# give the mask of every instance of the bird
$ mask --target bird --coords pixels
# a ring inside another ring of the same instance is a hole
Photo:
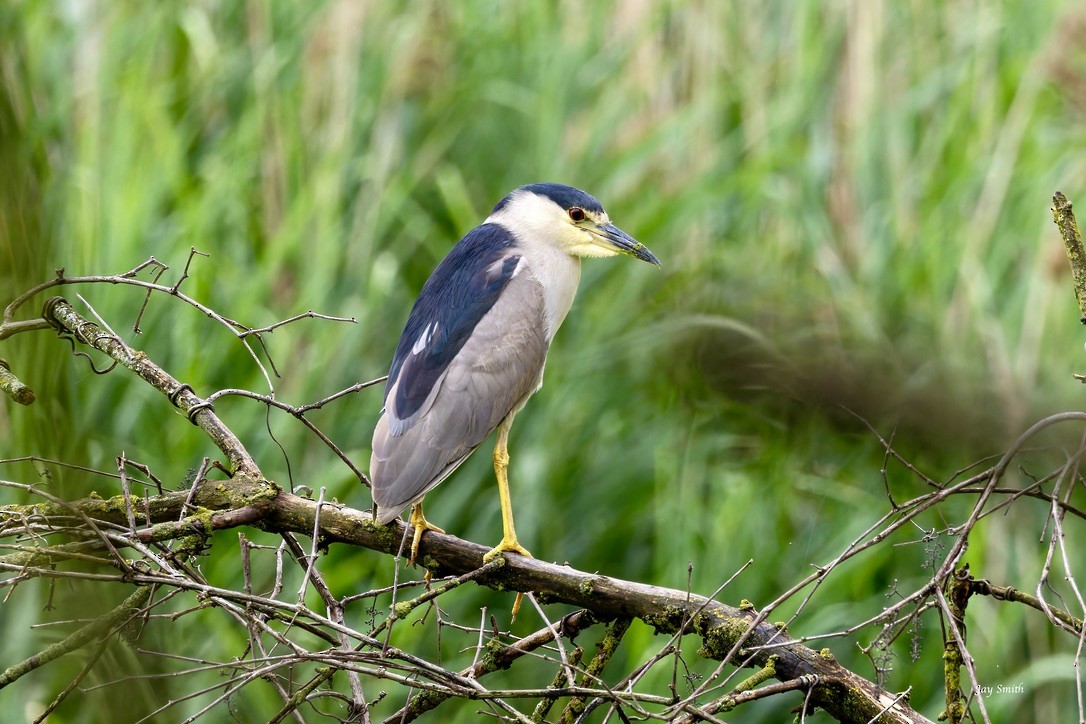
[[[410,506],[409,524],[414,530],[409,561],[417,559],[420,540],[426,531],[445,532],[427,521],[422,512],[423,497],[456,470],[497,428],[493,460],[499,491],[503,530],[501,542],[482,557],[485,564],[504,552],[532,557],[516,537],[508,479],[508,436],[515,417],[541,385],[549,346],[571,307],[579,283],[582,258],[628,255],[657,266],[661,263],[649,249],[613,224],[599,201],[582,190],[560,183],[535,183],[514,189],[497,203],[488,217],[456,243],[425,282],[412,308],[396,348],[386,383],[383,409],[373,432],[370,476],[377,523],[388,524]]]

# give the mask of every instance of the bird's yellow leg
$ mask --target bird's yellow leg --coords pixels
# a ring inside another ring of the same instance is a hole
[[[495,473],[498,481],[503,527],[503,539],[498,545],[483,556],[483,562],[487,563],[498,555],[504,552],[512,552],[529,557],[533,557],[531,553],[520,545],[515,534],[508,478],[508,472],[509,457],[507,447],[509,430],[512,423],[512,414],[499,425],[497,441],[493,456]]]
[[[414,529],[414,533],[411,548],[409,563],[413,565],[417,559],[418,550],[422,535],[426,531],[433,531],[444,534],[444,530],[429,523],[425,518],[422,511],[422,503],[413,504],[409,518],[409,523]]]

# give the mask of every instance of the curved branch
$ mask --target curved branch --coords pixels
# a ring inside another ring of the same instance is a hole
[[[59,330],[81,342],[102,352],[135,373],[162,393],[195,424],[203,430],[217,447],[227,456],[231,471],[260,477],[259,468],[240,440],[215,414],[208,404],[192,392],[191,387],[181,383],[147,358],[142,352],[133,350],[116,336],[105,331],[98,325],[79,315],[67,301],[59,297],[53,297],[44,304],[43,317]]]
[[[38,319],[4,322],[0,322],[0,341],[19,333],[24,332],[42,330],[46,330],[50,328],[49,324],[43,319],[39,318]]]

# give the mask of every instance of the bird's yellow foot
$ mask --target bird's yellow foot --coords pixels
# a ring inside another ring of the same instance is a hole
[[[529,551],[521,546],[515,537],[511,538],[504,538],[496,547],[484,554],[483,559],[484,564],[488,563],[500,554],[507,552],[515,553],[530,558],[534,557]]]
[[[417,504],[413,506],[408,522],[414,529],[409,564],[414,565],[416,561],[419,547],[422,536],[425,531],[433,531],[439,533],[444,533],[444,530],[429,523],[422,514],[421,504]]]

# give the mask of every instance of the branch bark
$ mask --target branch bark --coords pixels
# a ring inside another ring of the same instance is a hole
[[[0,391],[2,391],[12,398],[15,402],[24,406],[32,404],[35,400],[35,393],[12,373],[8,362],[4,359],[0,357]]]
[[[1079,305],[1082,321],[1086,324],[1086,251],[1083,246],[1081,235],[1073,211],[1071,202],[1060,191],[1054,193],[1052,210],[1053,219],[1058,228],[1065,245],[1066,252],[1071,266],[1074,292]]]

